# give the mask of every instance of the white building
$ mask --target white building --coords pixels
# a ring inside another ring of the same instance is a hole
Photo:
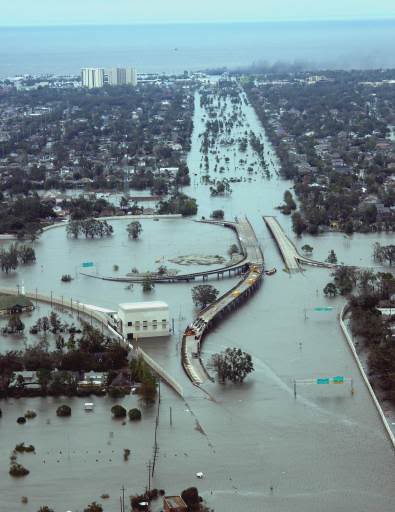
[[[133,85],[131,86],[136,86],[137,84],[137,72],[135,68],[126,68],[126,84]]]
[[[116,318],[118,329],[127,340],[144,338],[169,336],[171,329],[168,305],[165,302],[157,301],[151,302],[125,303],[119,304],[118,311]]]
[[[104,83],[104,68],[82,68],[81,73],[82,83],[83,87],[92,88],[96,88],[103,87]]]
[[[108,81],[109,85],[125,85],[126,83],[126,69],[124,68],[111,68],[108,72]]]

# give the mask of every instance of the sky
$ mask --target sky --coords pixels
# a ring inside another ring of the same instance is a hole
[[[236,0],[37,0],[0,0],[0,26],[53,25],[98,24],[168,23],[177,22],[221,22],[295,20],[359,19],[374,18],[395,18],[395,0]]]

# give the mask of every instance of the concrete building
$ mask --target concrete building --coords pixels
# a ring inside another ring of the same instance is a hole
[[[153,337],[160,337],[169,336],[171,329],[168,305],[165,302],[157,301],[151,302],[127,303],[119,304],[117,315],[114,318],[117,324],[118,331],[128,340]]]
[[[126,83],[126,69],[124,68],[111,68],[108,72],[108,84],[111,85],[125,85]]]
[[[126,68],[126,84],[133,85],[131,86],[136,86],[137,84],[137,72],[135,68]]]
[[[89,89],[103,87],[104,83],[104,68],[84,68],[81,70],[82,86],[84,87],[91,88]]]

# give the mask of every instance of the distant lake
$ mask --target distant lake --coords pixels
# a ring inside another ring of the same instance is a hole
[[[223,66],[234,67],[263,62],[274,63],[279,61],[291,63],[298,61],[309,64],[310,68],[366,68],[395,67],[395,20],[357,21],[241,23],[225,24],[177,24],[155,25],[36,27],[0,28],[0,76],[4,77],[24,73],[76,73],[84,66],[108,66],[134,65],[141,72],[177,72]]]

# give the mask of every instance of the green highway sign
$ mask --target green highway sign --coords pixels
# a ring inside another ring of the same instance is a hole
[[[315,306],[314,311],[320,312],[324,312],[331,311],[335,308],[331,307],[316,307]]]
[[[316,381],[317,384],[328,384],[330,383],[330,379],[328,378],[318,378]]]
[[[90,261],[87,261],[82,263],[82,267],[85,268],[93,267],[94,265],[94,263]]]
[[[336,384],[343,384],[344,382],[344,377],[342,376],[335,376],[337,377],[333,377],[332,382]]]

